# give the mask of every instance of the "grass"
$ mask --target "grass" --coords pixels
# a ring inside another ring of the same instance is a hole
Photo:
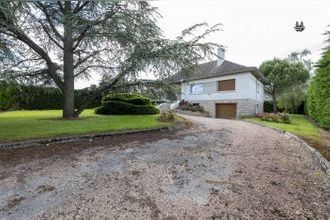
[[[272,122],[266,121],[262,121],[262,120],[258,118],[254,118],[246,119],[247,121],[251,121],[259,123],[268,126],[280,129],[286,131],[290,132],[305,139],[318,140],[321,138],[319,131],[320,130],[302,115],[290,115],[291,121],[292,119],[292,124],[287,124]]]
[[[15,111],[0,113],[0,142],[4,142],[18,140],[52,137],[92,133],[118,131],[123,130],[140,129],[164,126],[169,124],[157,121],[157,115],[126,115],[120,116],[116,115],[110,116],[96,115],[92,109],[88,109],[82,113],[80,119],[74,120],[65,120],[61,119],[62,110],[23,111]]]
[[[320,128],[315,125],[304,116],[302,115],[290,115],[293,124],[285,124],[273,122],[263,121],[258,118],[252,118],[245,120],[254,122],[286,131],[287,131],[296,135],[308,142],[312,146],[318,150],[329,162],[330,160],[330,152],[329,148],[330,144],[330,135],[329,131],[324,130]]]

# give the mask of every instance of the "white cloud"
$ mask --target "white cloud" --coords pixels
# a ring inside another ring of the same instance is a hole
[[[326,31],[327,25],[330,25],[330,0],[278,0],[274,1],[260,0],[243,0],[239,1],[231,0],[202,0],[198,1],[194,0],[166,0],[162,1],[152,1],[151,4],[159,8],[160,13],[163,17],[159,19],[159,23],[164,32],[164,36],[172,38],[180,34],[180,31],[196,23],[207,22],[211,25],[218,23],[223,23],[223,31],[212,35],[206,39],[227,46],[226,59],[231,61],[250,66],[259,66],[262,61],[276,57],[286,57],[290,52],[306,48],[311,50],[312,54],[311,58],[315,61],[319,58],[322,46],[325,39],[322,34]],[[296,21],[303,21],[307,28],[302,32],[296,32],[293,28]],[[84,86],[98,81],[94,78],[89,82],[84,83]]]

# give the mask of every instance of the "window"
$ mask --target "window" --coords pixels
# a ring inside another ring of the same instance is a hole
[[[257,81],[257,93],[261,92],[260,91],[260,85]]]
[[[231,80],[226,80],[218,81],[218,91],[230,91],[235,90],[235,79],[229,79]]]
[[[202,93],[203,91],[203,84],[201,83],[199,84],[192,84],[191,87],[191,93],[194,94]]]

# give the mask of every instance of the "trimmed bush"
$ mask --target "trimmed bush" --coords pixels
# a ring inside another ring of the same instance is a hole
[[[291,124],[292,122],[289,115],[287,114],[280,114],[281,121],[286,124]]]
[[[135,94],[121,93],[111,93],[103,98],[102,100],[103,102],[114,101],[119,101],[128,103],[136,105],[150,105],[151,103],[150,99],[140,94],[133,93]]]
[[[159,109],[152,105],[150,101],[150,99],[139,94],[132,94],[121,93],[117,94],[111,94],[104,97],[102,101],[102,106],[99,107],[95,109],[95,113],[97,114],[112,115],[146,115],[159,114]]]

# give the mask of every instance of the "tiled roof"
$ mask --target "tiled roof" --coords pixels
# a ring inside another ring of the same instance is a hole
[[[206,63],[205,63],[198,65],[198,66],[193,74],[188,76],[185,76],[181,73],[176,74],[174,78],[176,82],[188,81],[202,79],[221,76],[235,74],[237,73],[250,72],[254,75],[261,81],[264,82],[266,81],[264,77],[259,71],[256,67],[248,67],[238,64],[224,60],[221,65],[217,65],[217,60]]]

